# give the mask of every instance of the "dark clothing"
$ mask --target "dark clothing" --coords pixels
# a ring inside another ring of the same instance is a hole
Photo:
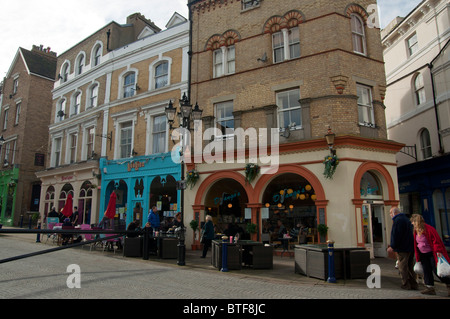
[[[212,240],[213,240],[215,235],[214,228],[212,221],[208,221],[205,225],[203,229],[204,237],[205,241],[203,245],[203,248],[202,257],[205,258],[208,250],[211,246]]]
[[[414,254],[410,252],[397,252],[398,266],[399,271],[402,281],[402,289],[412,289],[416,290],[418,287],[416,280],[416,276],[414,272]]]
[[[418,252],[421,264],[422,264],[424,275],[423,273],[424,279],[424,284],[428,286],[434,286],[434,278],[433,274],[435,274],[437,278],[439,278],[441,282],[442,282],[448,285],[450,284],[450,277],[438,277],[437,274],[437,267],[435,261],[434,253],[433,252],[425,253]]]
[[[52,210],[48,215],[48,217],[59,217],[59,214],[54,210]]]
[[[414,252],[414,246],[413,227],[410,221],[406,215],[401,213],[393,217],[393,224],[391,232],[391,241],[390,245],[395,252]]]

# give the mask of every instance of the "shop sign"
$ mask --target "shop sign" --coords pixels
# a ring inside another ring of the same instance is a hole
[[[68,176],[63,176],[61,177],[61,181],[69,181],[73,179],[75,177],[72,175]]]
[[[129,173],[133,168],[136,172],[137,171],[141,168],[145,167],[146,162],[139,162],[131,161],[133,162],[129,162],[128,165],[127,169]]]
[[[308,192],[312,189],[310,185],[308,185],[304,187],[295,191],[291,189],[285,189],[274,195],[273,196],[273,202],[277,203],[278,202],[282,203],[287,199],[293,197],[294,197],[294,199],[302,198],[301,194],[303,194]]]
[[[218,197],[214,198],[214,203],[215,205],[219,204],[223,204],[226,201],[231,201],[236,198],[242,195],[238,191],[237,193],[229,195],[225,195],[225,192],[222,197]]]

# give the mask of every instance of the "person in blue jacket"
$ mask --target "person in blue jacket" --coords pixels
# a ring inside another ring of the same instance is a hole
[[[150,231],[159,231],[160,225],[160,219],[158,214],[158,210],[156,206],[153,206],[149,213],[148,217],[148,221],[150,225],[151,228]]]
[[[204,239],[205,239],[203,248],[203,252],[201,258],[205,258],[208,250],[211,246],[212,240],[213,240],[215,235],[214,226],[212,221],[212,217],[208,214],[205,219],[206,219],[206,223],[203,228],[202,231],[204,234]]]

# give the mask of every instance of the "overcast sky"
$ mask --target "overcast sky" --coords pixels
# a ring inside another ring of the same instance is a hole
[[[1,39],[0,52],[0,82],[6,74],[19,47],[31,50],[33,44],[51,48],[55,52],[59,54],[64,52],[108,23],[114,21],[120,24],[124,24],[128,15],[139,11],[163,30],[175,11],[188,19],[187,0],[61,0],[20,0],[14,1],[0,0],[0,34]],[[379,0],[381,28],[397,16],[405,16],[423,0]]]

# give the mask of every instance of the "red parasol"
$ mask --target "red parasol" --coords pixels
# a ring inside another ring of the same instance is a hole
[[[73,199],[71,194],[68,194],[64,208],[62,210],[62,214],[67,217],[70,217],[73,213]]]
[[[116,193],[113,191],[111,194],[109,202],[107,208],[105,212],[105,216],[110,219],[112,219],[115,217],[116,211]]]

